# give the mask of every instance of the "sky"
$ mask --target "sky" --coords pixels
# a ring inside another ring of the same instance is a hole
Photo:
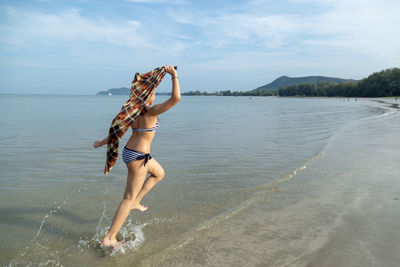
[[[281,0],[277,1],[257,0],[242,1],[234,0],[114,0],[70,0],[0,1],[0,93],[25,94],[73,94],[92,95],[109,88],[130,87],[136,71],[142,73],[167,64],[177,65],[181,92],[196,90],[211,92],[223,90],[242,91],[251,90],[266,84],[283,75],[294,77],[316,75],[353,79],[360,79],[380,70],[400,66],[400,0]],[[157,90],[161,92],[170,92],[171,81],[167,74]]]

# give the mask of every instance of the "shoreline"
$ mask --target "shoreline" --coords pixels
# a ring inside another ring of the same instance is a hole
[[[395,169],[396,164],[400,159],[400,143],[395,142],[400,125],[394,124],[399,115],[396,111],[388,116],[378,115],[360,121],[340,131],[324,149],[321,157],[297,173],[295,177],[277,186],[256,192],[257,198],[249,205],[221,218],[217,223],[202,227],[177,244],[141,262],[140,266],[163,264],[165,266],[233,265],[244,266],[266,265],[274,266],[395,266],[400,257],[394,252],[400,250],[400,232],[396,224],[400,219],[399,198],[400,184],[396,179],[400,174],[400,170]],[[367,133],[368,138],[359,139],[361,133]],[[385,105],[390,103],[377,102]]]

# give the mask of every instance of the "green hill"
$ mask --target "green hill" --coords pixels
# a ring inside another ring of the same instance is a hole
[[[292,85],[281,87],[278,92],[279,96],[317,96],[340,97],[387,97],[400,96],[400,68],[392,68],[388,69],[385,69],[379,72],[376,72],[356,82],[333,83],[321,82],[317,84],[311,83],[304,83],[296,85]]]
[[[319,76],[294,77],[282,76],[281,76],[270,83],[262,86],[250,91],[251,92],[264,91],[262,90],[277,91],[279,88],[290,85],[294,85],[306,83],[312,83],[317,84],[320,82],[338,83],[349,82],[356,82],[356,80],[348,79],[344,79],[331,77]]]

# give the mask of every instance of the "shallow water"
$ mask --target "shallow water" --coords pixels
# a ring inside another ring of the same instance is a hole
[[[209,266],[385,266],[398,266],[400,245],[400,232],[398,226],[400,215],[400,179],[400,144],[399,140],[400,124],[400,113],[393,109],[386,109],[386,113],[357,120],[345,125],[331,136],[322,151],[296,169],[261,187],[251,196],[235,208],[202,224],[187,232],[175,243],[141,262],[140,266]]]
[[[1,149],[0,226],[6,242],[0,243],[0,254],[1,264],[16,266],[35,265],[50,266],[72,266],[79,265],[126,266],[164,258],[161,252],[195,239],[199,229],[204,229],[220,222],[252,204],[255,194],[269,194],[286,184],[319,158],[321,154],[343,130],[363,120],[386,114],[390,112],[380,104],[364,100],[351,100],[319,98],[231,97],[183,97],[178,105],[160,117],[160,128],[153,143],[151,155],[159,161],[166,171],[166,177],[142,201],[150,209],[144,213],[132,212],[121,232],[122,238],[128,241],[128,246],[105,254],[97,249],[96,244],[105,233],[121,200],[126,180],[126,168],[120,156],[114,168],[107,177],[103,175],[106,148],[92,149],[93,141],[104,137],[113,118],[118,112],[127,97],[120,96],[1,95],[0,100],[0,145]],[[121,148],[130,136],[128,131],[120,143]],[[167,99],[158,95],[156,103]],[[285,196],[284,191],[279,197]]]

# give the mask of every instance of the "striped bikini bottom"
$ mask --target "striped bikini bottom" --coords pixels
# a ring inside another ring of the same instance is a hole
[[[150,154],[151,153],[145,153],[130,149],[129,149],[125,146],[123,149],[122,156],[123,160],[127,166],[130,162],[141,159],[145,159],[145,160],[144,167],[148,161],[152,158]]]

